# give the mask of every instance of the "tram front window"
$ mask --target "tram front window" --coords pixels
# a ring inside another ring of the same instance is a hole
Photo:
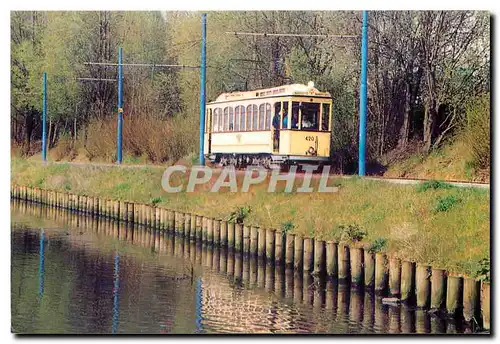
[[[302,130],[307,130],[315,131],[319,130],[319,122],[320,104],[316,103],[302,103],[301,108],[302,112],[301,121],[301,126]]]

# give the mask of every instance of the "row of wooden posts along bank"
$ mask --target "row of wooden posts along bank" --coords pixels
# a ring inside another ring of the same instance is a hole
[[[114,200],[17,185],[11,185],[11,196],[16,199],[41,203],[52,206],[133,223],[167,231],[207,245],[226,247],[244,255],[253,256],[265,259],[268,263],[285,265],[303,273],[325,274],[341,281],[350,282],[352,286],[371,290],[380,295],[396,298],[402,302],[415,305],[419,308],[441,311],[453,316],[462,316],[466,322],[482,323],[484,329],[490,330],[490,284],[465,276],[448,274],[445,270],[389,256],[381,252],[373,253],[363,247],[330,241],[322,241],[270,228],[264,228],[236,223],[195,214],[185,213],[153,205]]]

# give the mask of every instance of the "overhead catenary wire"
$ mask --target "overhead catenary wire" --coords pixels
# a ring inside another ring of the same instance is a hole
[[[198,66],[185,65],[167,64],[158,64],[138,63],[124,63],[120,66],[146,67],[150,67],[157,68],[155,67],[163,68],[185,68],[198,69],[202,67]],[[101,62],[84,62],[85,65],[91,65],[112,66],[116,66],[120,65],[117,63]]]
[[[360,36],[358,35],[347,35],[325,34],[303,34],[297,33],[299,34],[289,33],[265,33],[245,32],[229,31],[225,33],[228,34],[232,34],[236,36],[240,35],[259,36],[268,37],[266,36],[272,37],[276,36],[289,37],[308,37],[329,38],[357,38]]]
[[[118,80],[114,79],[98,78],[77,78],[77,80],[84,81],[102,81],[111,82],[115,82]]]

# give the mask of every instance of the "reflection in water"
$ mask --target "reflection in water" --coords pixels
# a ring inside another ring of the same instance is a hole
[[[40,229],[40,246],[39,250],[40,254],[39,263],[39,292],[40,298],[43,294],[44,288],[44,248],[45,234],[43,229],[44,228]]]
[[[227,248],[212,249],[203,244],[156,230],[122,223],[108,219],[96,219],[57,209],[14,202],[13,207],[12,254],[12,327],[14,332],[29,333],[110,333],[144,333],[329,333],[333,334],[356,333],[464,333],[464,325],[459,321],[431,316],[427,312],[402,305],[397,307],[384,305],[380,297],[335,280],[315,277],[307,273],[268,264],[264,261],[246,257]],[[43,296],[43,303],[37,300]]]
[[[113,317],[112,330],[112,334],[115,334],[118,325],[119,307],[118,301],[119,289],[119,280],[120,276],[119,273],[119,269],[120,257],[118,252],[116,252],[114,260],[114,277],[113,300]]]

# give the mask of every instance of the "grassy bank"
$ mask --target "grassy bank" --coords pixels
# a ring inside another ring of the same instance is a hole
[[[195,193],[185,193],[167,194],[161,187],[161,179],[164,169],[157,167],[134,169],[111,167],[76,166],[65,164],[44,166],[40,163],[14,158],[11,165],[13,183],[110,198],[157,204],[181,211],[187,211],[214,217],[226,218],[238,207],[249,206],[252,210],[244,220],[247,224],[289,229],[294,232],[326,240],[343,238],[346,227],[367,232],[361,242],[372,244],[402,258],[408,258],[442,267],[451,271],[473,274],[482,258],[489,256],[490,242],[490,199],[488,190],[454,188],[441,184],[435,184],[428,187],[395,185],[355,178],[330,180],[328,185],[337,185],[340,191],[333,193],[286,193],[282,191],[284,185],[278,184],[278,193],[267,193],[267,182],[254,187],[247,193],[230,193],[226,188],[217,193],[209,192],[210,185],[197,189]],[[184,176],[178,176],[173,184],[186,181]]]

